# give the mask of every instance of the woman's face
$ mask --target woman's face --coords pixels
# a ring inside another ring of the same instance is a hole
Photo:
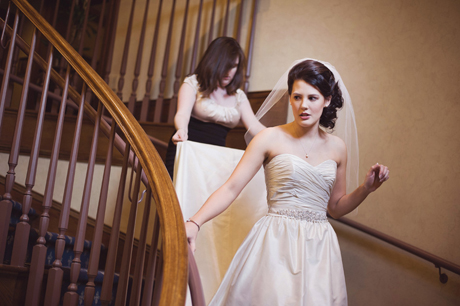
[[[300,126],[309,127],[318,123],[321,117],[323,110],[323,108],[328,106],[330,102],[330,96],[326,99],[317,88],[302,80],[295,80],[293,84],[292,91],[290,97],[290,102],[295,120]]]
[[[239,58],[237,57],[231,69],[227,71],[227,72],[222,79],[220,83],[221,87],[224,88],[231,83],[237,71],[239,62]]]

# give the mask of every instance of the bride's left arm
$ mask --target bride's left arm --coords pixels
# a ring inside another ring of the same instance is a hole
[[[347,214],[360,205],[369,194],[379,188],[383,183],[389,179],[389,171],[387,167],[377,163],[371,167],[367,173],[363,183],[350,194],[346,194],[346,174],[347,154],[345,145],[343,143],[343,148],[339,149],[341,158],[338,164],[336,181],[328,205],[328,212],[330,216],[336,219]]]

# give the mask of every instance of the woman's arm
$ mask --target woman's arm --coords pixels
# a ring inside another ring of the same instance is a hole
[[[261,133],[251,141],[240,161],[230,177],[225,184],[215,191],[208,199],[196,214],[190,218],[200,226],[225,211],[236,198],[247,184],[255,175],[262,165],[268,153],[269,133]],[[195,241],[198,231],[198,226],[191,222],[187,222],[186,225],[187,238],[193,251],[195,249]]]
[[[338,150],[341,157],[341,160],[338,166],[337,173],[336,182],[331,195],[328,205],[328,212],[330,216],[336,219],[352,211],[361,204],[368,195],[380,187],[383,183],[389,179],[389,171],[387,167],[383,165],[376,164],[371,167],[366,175],[364,182],[350,194],[346,194],[346,170],[347,154],[345,145],[342,141]]]
[[[194,105],[196,101],[196,94],[194,89],[187,83],[183,83],[179,89],[178,98],[178,106],[176,114],[174,118],[174,122],[176,131],[172,138],[173,143],[176,144],[180,141],[184,141],[188,139],[188,126],[190,119],[191,113]]]
[[[244,93],[243,92],[244,98],[240,99],[242,100],[240,104],[241,116],[241,120],[247,130],[253,137],[257,134],[262,130],[265,129],[265,126],[259,122],[259,121],[255,116],[253,111],[250,105],[249,101]]]

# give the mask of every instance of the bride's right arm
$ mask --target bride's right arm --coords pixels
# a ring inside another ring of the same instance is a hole
[[[189,219],[197,223],[197,225],[192,222],[186,222],[187,237],[193,250],[195,249],[194,244],[198,230],[198,225],[200,226],[225,211],[236,198],[242,190],[258,171],[262,165],[267,155],[270,142],[270,129],[265,129],[256,136],[250,143],[240,161],[230,177],[225,184],[215,191],[195,215]]]

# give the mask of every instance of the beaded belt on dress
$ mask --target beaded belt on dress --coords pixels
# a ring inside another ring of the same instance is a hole
[[[321,222],[325,222],[329,221],[327,219],[326,212],[318,212],[306,210],[282,209],[284,210],[279,210],[275,211],[271,210],[270,209],[269,214],[274,215],[284,216],[292,218],[299,220],[303,220],[309,222],[319,223]]]

